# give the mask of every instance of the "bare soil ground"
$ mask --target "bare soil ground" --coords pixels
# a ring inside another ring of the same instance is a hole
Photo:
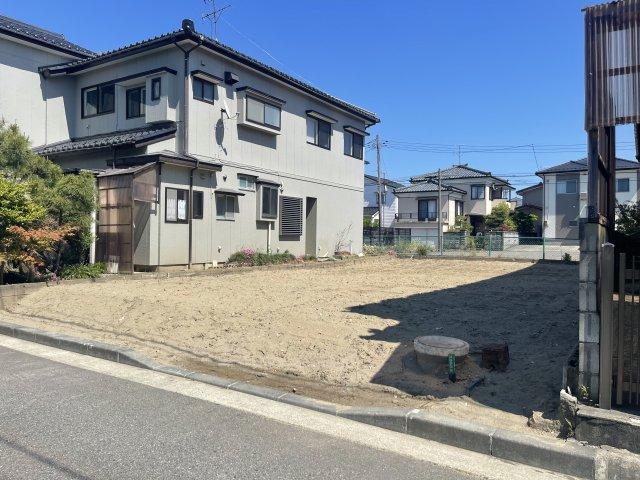
[[[519,263],[504,261],[372,257],[338,262],[326,266],[266,267],[189,277],[68,284],[39,290],[21,300],[11,313],[3,313],[7,321],[131,347],[164,362],[275,387],[339,403],[355,405],[393,405],[426,408],[510,429],[526,429],[526,417],[534,410],[553,418],[561,383],[563,362],[577,343],[577,269],[576,265]],[[458,366],[458,383],[448,382],[445,368],[427,375],[417,368],[411,351],[414,337],[431,334],[452,336],[469,341],[473,353],[488,343],[508,342],[512,361],[505,373],[482,370],[476,354]],[[484,381],[466,396],[468,387],[484,376]]]

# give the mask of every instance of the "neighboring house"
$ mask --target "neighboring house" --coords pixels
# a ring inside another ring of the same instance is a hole
[[[394,189],[405,187],[401,184],[390,180],[381,179],[382,199],[382,221],[381,226],[387,228],[392,225],[398,212],[398,200],[394,193]],[[364,174],[364,216],[375,220],[379,220],[378,184],[378,180],[377,176]]]
[[[65,40],[63,36],[0,16],[0,114],[7,122],[16,122],[29,137],[36,150],[69,171],[90,170],[96,173],[99,195],[96,259],[119,265],[121,271],[177,265],[209,265],[226,260],[231,253],[243,247],[317,255],[330,255],[337,248],[361,252],[364,160],[364,139],[368,127],[380,121],[375,114],[328,94],[195,31],[193,23],[186,19],[178,30],[98,55]]]
[[[513,189],[507,180],[496,177],[489,172],[478,170],[465,165],[456,165],[440,171],[443,232],[447,232],[453,227],[456,217],[467,214],[473,227],[473,234],[485,232],[484,219],[498,203],[507,202]],[[397,235],[417,237],[438,237],[438,171],[411,177],[409,186],[396,189],[395,193],[398,198],[398,211],[394,225]]]
[[[579,219],[587,217],[587,188],[588,170],[587,159],[574,160],[536,172],[543,180],[543,187],[541,207],[543,212],[543,235],[548,238],[555,238],[575,240],[579,240]],[[623,159],[616,159],[616,199],[617,203],[637,202],[640,183],[640,163]]]
[[[515,192],[522,198],[519,204],[515,209],[522,212],[535,215],[537,219],[534,224],[535,235],[539,237],[542,236],[542,220],[543,190],[543,185],[542,182],[522,189]]]

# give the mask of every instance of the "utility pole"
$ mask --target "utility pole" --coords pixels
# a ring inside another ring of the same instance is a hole
[[[443,253],[442,243],[443,237],[442,213],[441,190],[441,171],[442,170],[438,169],[438,200],[437,204],[438,212],[438,246],[439,254],[442,255]]]
[[[382,192],[381,169],[381,157],[380,148],[381,150],[380,138],[378,134],[376,134],[376,141],[377,163],[377,170],[378,192],[379,221],[378,230],[378,244],[381,245],[382,243]]]

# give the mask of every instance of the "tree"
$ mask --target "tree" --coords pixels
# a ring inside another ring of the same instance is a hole
[[[0,176],[3,180],[0,190],[0,206],[8,211],[5,215],[0,209],[0,239],[4,253],[4,265],[11,261],[16,268],[29,262],[32,274],[37,269],[58,273],[63,263],[80,263],[86,260],[89,247],[93,239],[90,232],[91,215],[96,205],[94,177],[88,172],[77,174],[64,174],[61,168],[49,160],[39,156],[31,151],[28,139],[20,132],[17,126],[0,122]],[[9,238],[2,238],[2,232],[10,232]],[[23,248],[23,256],[16,253]],[[23,230],[10,229],[17,226]]]
[[[538,219],[537,215],[531,213],[527,213],[521,210],[517,210],[512,213],[512,218],[517,227],[517,231],[522,235],[535,235],[535,223]]]
[[[455,218],[455,222],[453,228],[453,232],[463,232],[470,235],[473,230],[470,220],[468,215],[459,215]]]
[[[617,214],[616,221],[616,230],[631,236],[640,236],[640,202],[624,204],[616,205]]]
[[[367,229],[370,228],[377,228],[379,224],[379,220],[375,218],[375,220],[370,217],[364,217],[363,220],[363,227]]]
[[[489,230],[508,231],[514,231],[518,228],[512,217],[512,212],[509,206],[505,201],[494,206],[490,214],[485,217],[485,224]]]

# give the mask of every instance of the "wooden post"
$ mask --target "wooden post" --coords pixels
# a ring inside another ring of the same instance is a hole
[[[617,371],[616,398],[616,405],[622,404],[623,400],[624,368],[624,337],[625,315],[625,307],[626,291],[625,287],[626,275],[626,253],[620,253],[619,259],[618,314],[617,359],[618,357]]]
[[[599,373],[599,402],[600,408],[611,409],[612,385],[612,355],[613,337],[612,333],[613,313],[614,253],[614,247],[612,243],[603,243],[600,258],[600,349],[599,362],[600,366]]]

